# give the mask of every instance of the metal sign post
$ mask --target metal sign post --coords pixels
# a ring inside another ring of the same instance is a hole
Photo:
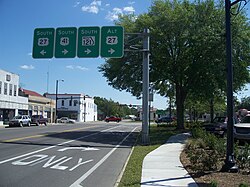
[[[144,29],[143,34],[143,112],[142,131],[142,143],[145,145],[149,144],[150,140],[149,139],[149,127],[148,129],[149,121],[149,81],[149,29]]]

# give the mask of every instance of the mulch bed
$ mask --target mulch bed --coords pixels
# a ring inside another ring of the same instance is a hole
[[[217,171],[198,173],[191,170],[190,165],[191,164],[185,152],[186,151],[183,151],[180,156],[180,159],[184,167],[197,183],[199,187],[209,187],[212,181],[216,182],[218,185],[218,187],[239,187],[239,185],[243,183],[248,185],[250,187],[250,174],[245,174],[241,172],[237,173],[230,173]]]

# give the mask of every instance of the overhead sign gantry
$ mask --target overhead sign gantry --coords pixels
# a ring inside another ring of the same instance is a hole
[[[123,27],[119,26],[105,26],[103,27],[85,27],[81,27],[77,29],[76,27],[63,27],[55,29],[53,28],[38,28],[34,30],[33,50],[32,54],[33,58],[37,59],[44,58],[73,58],[76,56],[80,58],[94,58],[99,56],[107,58],[119,58],[123,57],[124,49],[124,31]]]

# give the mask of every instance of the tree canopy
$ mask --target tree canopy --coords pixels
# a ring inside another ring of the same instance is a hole
[[[176,101],[177,109],[177,124],[178,128],[184,128],[184,103],[187,98],[209,100],[219,96],[225,99],[226,91],[226,83],[225,20],[224,3],[211,0],[190,2],[185,0],[183,1],[155,0],[147,13],[138,16],[132,15],[121,16],[115,24],[122,25],[125,29],[126,33],[135,33],[142,32],[143,28],[150,28],[150,81],[156,91],[163,96],[173,96]],[[142,55],[139,51],[125,52],[124,58],[118,59],[107,59],[106,63],[100,66],[99,69],[107,79],[109,84],[115,88],[121,90],[125,90],[138,97],[141,97],[142,85]],[[234,91],[241,90],[244,85],[250,81],[248,67],[250,64],[250,48],[249,44],[250,40],[250,26],[247,18],[245,12],[240,12],[236,17],[232,17],[232,31],[234,78]],[[129,46],[140,46],[142,41],[127,35],[125,43],[126,48]]]

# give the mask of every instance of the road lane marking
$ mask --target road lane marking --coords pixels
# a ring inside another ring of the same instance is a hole
[[[26,139],[35,138],[42,137],[50,135],[50,133],[46,133],[46,134],[35,135],[22,137],[18,138],[11,139],[7,140],[3,140],[0,142],[4,143],[8,143],[17,141]],[[62,131],[63,132],[69,132],[85,129],[92,128],[93,126],[89,127],[85,127],[74,129],[70,129]]]
[[[88,147],[65,147],[67,148],[63,148],[56,151],[62,152],[68,150],[74,150],[89,151],[95,151],[100,149]]]
[[[105,132],[112,129],[117,128],[120,126],[115,126],[117,127],[113,127],[108,129],[102,130],[102,131],[87,135],[71,140],[57,144],[58,145],[51,146],[41,149],[31,152],[21,155],[14,157],[1,161],[0,160],[0,164],[1,164],[15,160],[23,157],[30,156],[30,155],[38,153],[44,151],[60,146],[70,143],[71,143],[78,140],[88,137],[104,132]]]
[[[125,138],[108,153],[97,163],[89,170],[81,177],[75,181],[72,185],[69,186],[72,187],[83,187],[79,184],[82,182],[90,175],[102,164],[107,160],[105,159],[108,159],[115,150],[119,148],[124,141],[130,136],[130,134],[134,132],[138,127],[135,127]]]

